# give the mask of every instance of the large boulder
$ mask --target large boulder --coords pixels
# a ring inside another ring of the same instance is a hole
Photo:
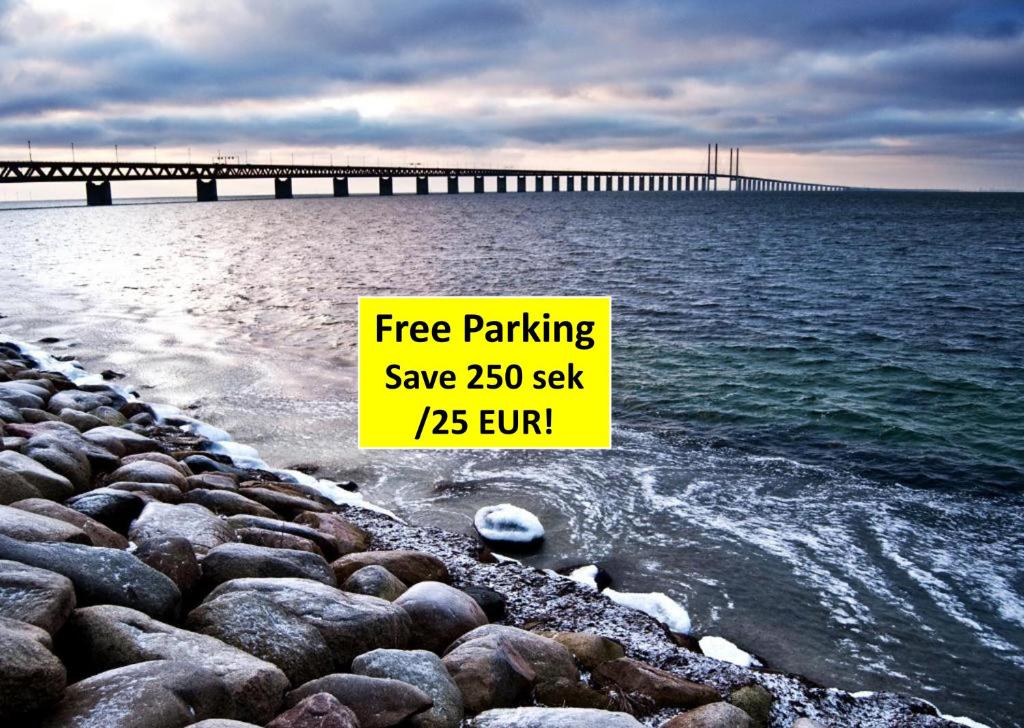
[[[693,708],[722,700],[716,690],[708,686],[692,682],[669,672],[629,658],[621,658],[599,664],[592,672],[592,679],[599,687],[615,690],[621,694],[639,696],[657,709],[668,707]]]
[[[641,724],[634,718],[626,713],[591,709],[563,708],[523,707],[519,708],[490,710],[477,716],[471,724],[472,728],[569,728],[642,728]]]
[[[454,674],[452,667],[459,657],[459,650],[465,645],[478,640],[485,640],[479,646],[489,645],[492,649],[496,649],[502,640],[513,648],[527,663],[535,673],[538,684],[546,683],[553,684],[562,681],[578,682],[580,676],[572,655],[565,647],[553,640],[528,631],[509,626],[489,624],[478,628],[460,637],[449,647],[444,659],[445,663]]]
[[[255,594],[266,598],[318,630],[330,648],[337,668],[343,670],[348,669],[354,657],[377,648],[403,648],[408,643],[410,627],[409,618],[405,611],[386,601],[367,596],[348,594],[327,585],[305,579],[283,578],[242,578],[219,585],[206,600],[211,601],[223,595],[238,592]]]
[[[133,553],[142,562],[171,579],[183,595],[191,593],[199,584],[202,574],[200,565],[190,542],[186,538],[172,536],[147,539],[138,542]]]
[[[413,585],[393,602],[408,613],[411,621],[411,645],[441,654],[457,637],[488,623],[487,617],[477,603],[470,596],[445,584],[433,581],[423,581]]]
[[[333,696],[328,693],[317,693],[304,699],[267,724],[267,728],[361,728],[358,718],[352,710],[342,704]]]
[[[0,504],[0,534],[26,542],[64,542],[84,544],[91,544],[89,537],[80,529],[63,521]]]
[[[333,513],[310,512],[300,513],[293,521],[297,524],[306,525],[331,536],[336,540],[339,556],[368,550],[371,539],[370,534],[364,529],[352,523],[340,515]]]
[[[258,723],[266,722],[275,715],[290,684],[284,673],[275,666],[212,637],[180,629],[157,621],[140,612],[122,607],[104,605],[75,610],[61,634],[61,651],[70,667],[79,674],[93,674],[136,663],[162,659],[185,661],[208,669],[223,680],[235,700],[235,717]]]
[[[44,716],[40,728],[178,728],[206,718],[234,718],[235,708],[229,688],[222,679],[209,669],[188,662],[157,660],[126,666],[96,675],[69,686],[59,704]]]
[[[140,515],[132,524],[128,534],[129,538],[134,541],[154,538],[181,537],[188,540],[197,554],[201,555],[218,546],[235,541],[235,534],[227,522],[201,506],[189,503],[177,505],[173,505],[157,502],[149,502]]]
[[[123,397],[115,396],[109,392],[91,392],[75,389],[69,389],[53,395],[48,402],[47,408],[51,413],[59,415],[63,409],[69,409],[88,412],[102,406],[121,406],[125,401]]]
[[[168,466],[176,470],[186,478],[186,487],[191,487],[188,481],[188,477],[192,475],[191,470],[183,463],[168,454],[156,451],[128,455],[122,458],[122,464],[125,465],[139,461],[160,463]]]
[[[331,674],[309,682],[291,691],[286,697],[286,702],[293,705],[309,696],[321,693],[331,694],[342,704],[350,708],[356,715],[362,728],[388,728],[399,725],[404,725],[406,720],[432,707],[432,699],[419,688],[399,680],[376,678],[350,674]]]
[[[132,522],[140,515],[146,504],[146,500],[137,494],[105,488],[99,488],[81,494],[67,500],[66,505],[74,510],[99,522],[117,533],[126,534]]]
[[[122,481],[109,483],[106,487],[111,490],[133,493],[148,501],[158,501],[170,504],[178,504],[183,502],[185,496],[177,486],[161,483],[142,483]]]
[[[465,642],[444,657],[443,663],[462,694],[464,709],[467,714],[475,714],[490,709],[520,706],[529,703],[537,675],[530,663],[516,650],[510,640],[499,635],[481,637]],[[563,682],[560,678],[556,684]]]
[[[29,482],[19,473],[0,467],[0,504],[9,504],[24,499],[37,498],[41,495],[36,487]]]
[[[173,621],[176,617],[180,600],[180,593],[176,585],[166,576],[144,564],[131,554],[118,550],[67,543],[24,543],[0,535],[0,558],[46,569],[66,576],[74,585],[77,603],[81,606],[100,604],[114,604],[137,609],[163,621]]]
[[[0,451],[0,469],[15,473],[19,475],[36,489],[41,497],[51,500],[61,501],[70,496],[74,493],[74,487],[66,477],[51,470],[39,462],[21,453],[9,450]]]
[[[145,436],[119,426],[102,425],[88,429],[84,434],[84,439],[108,450],[126,455],[133,455],[157,450],[161,447],[157,441]]]
[[[507,601],[504,595],[491,588],[480,585],[468,585],[462,584],[459,589],[474,599],[484,612],[490,622],[502,620],[506,615]]]
[[[240,542],[260,546],[272,548],[280,548],[305,551],[323,556],[323,552],[319,546],[310,539],[288,533],[261,528],[235,528],[235,534]]]
[[[270,518],[277,518],[275,512],[265,506],[238,493],[227,490],[216,490],[204,488],[195,488],[184,494],[187,502],[199,504],[220,515],[228,516],[244,514]]]
[[[31,498],[12,503],[11,507],[63,521],[80,529],[88,536],[92,545],[109,548],[124,549],[128,547],[128,541],[125,537],[96,520],[69,507],[41,498]]]
[[[403,594],[408,588],[401,581],[382,566],[372,565],[359,569],[346,579],[340,588],[344,591],[378,597],[389,601],[393,601]]]
[[[110,481],[162,483],[176,486],[183,491],[187,488],[187,482],[184,475],[174,467],[158,462],[150,460],[137,460],[123,465],[111,473],[107,479]]]
[[[741,709],[750,716],[753,728],[767,728],[769,724],[774,697],[766,688],[756,683],[738,688],[729,694],[728,702]]]
[[[91,484],[93,475],[108,472],[116,468],[120,462],[119,456],[100,446],[84,438],[74,427],[61,422],[49,422],[38,424],[23,448],[23,454],[43,464],[50,470],[66,477],[78,492],[87,489]]]
[[[292,577],[317,581],[331,586],[335,585],[334,575],[328,563],[322,556],[304,551],[272,548],[239,543],[228,543],[210,550],[202,560],[203,581],[210,588],[233,579],[249,577]]]
[[[675,716],[661,725],[661,728],[753,728],[754,724],[749,715],[741,709],[726,702],[715,702],[694,709],[682,714]]]
[[[38,627],[52,635],[59,630],[75,607],[74,587],[69,579],[52,571],[12,561],[1,560],[0,565],[0,617],[21,621]]]
[[[265,487],[250,486],[244,483],[240,487],[239,492],[247,497],[260,503],[269,508],[281,517],[286,519],[290,519],[307,511],[325,511],[327,507],[305,497],[289,493],[285,493]]]
[[[626,656],[622,643],[596,634],[580,632],[557,632],[544,635],[560,643],[568,649],[584,669],[591,671],[600,664]]]
[[[331,672],[334,668],[334,658],[329,644],[317,628],[265,596],[254,592],[236,591],[209,598],[189,613],[186,622],[188,629],[210,636],[275,665],[285,673],[292,685],[298,685]]]
[[[409,725],[418,728],[458,728],[461,724],[464,714],[461,694],[438,655],[424,650],[409,650],[379,649],[359,656],[352,663],[352,673],[373,677],[395,679],[416,686],[433,699],[433,707],[409,719]]]
[[[391,551],[370,551],[350,554],[343,556],[332,563],[338,583],[342,583],[354,572],[368,565],[378,565],[384,567],[404,583],[410,586],[422,581],[435,581],[449,584],[451,580],[449,571],[443,562],[433,555],[413,550],[393,550]]]
[[[237,515],[227,518],[228,523],[236,530],[255,528],[282,533],[303,538],[315,543],[326,559],[335,559],[339,551],[339,545],[334,538],[308,526],[275,519],[249,515]],[[339,583],[343,580],[338,578]]]
[[[64,667],[51,651],[51,639],[49,634],[39,627],[15,620],[0,617],[0,719],[7,725],[19,725],[18,716],[38,710],[58,700],[65,688],[66,676]]]

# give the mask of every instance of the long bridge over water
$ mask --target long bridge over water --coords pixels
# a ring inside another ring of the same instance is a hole
[[[112,201],[111,183],[117,181],[163,180],[195,180],[197,201],[217,201],[217,181],[232,179],[272,179],[275,198],[282,199],[292,198],[292,180],[298,178],[332,178],[334,197],[348,197],[350,178],[377,179],[379,195],[392,195],[396,178],[416,178],[416,194],[428,194],[430,178],[447,179],[447,193],[460,193],[460,178],[473,178],[473,193],[484,193],[486,178],[495,178],[497,193],[511,192],[509,180],[514,177],[514,192],[528,192],[528,179],[534,178],[533,191],[569,192],[610,191],[704,192],[718,189],[720,180],[725,180],[725,189],[740,192],[784,192],[839,191],[850,189],[844,186],[742,175],[734,172],[720,173],[709,164],[706,171],[628,171],[545,169],[510,169],[461,167],[314,165],[234,164],[48,161],[0,161],[0,184],[71,182],[85,182],[87,205],[110,205]]]

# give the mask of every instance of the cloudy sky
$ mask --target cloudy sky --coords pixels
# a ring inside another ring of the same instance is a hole
[[[113,1],[0,0],[0,158],[24,158],[29,139],[36,157],[68,157],[74,141],[78,158],[112,158],[115,143],[122,159],[207,159],[218,151],[257,161],[363,161],[634,168],[698,169],[706,142],[743,147],[746,173],[862,185],[1024,189],[1024,3],[1020,0],[868,0],[665,2],[457,2],[450,0],[336,2],[325,0]]]

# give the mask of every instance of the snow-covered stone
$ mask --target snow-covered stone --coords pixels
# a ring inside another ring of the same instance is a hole
[[[526,544],[542,540],[544,536],[544,529],[537,516],[522,508],[507,503],[493,506],[487,506],[478,510],[475,515],[474,524],[477,530],[484,539],[489,541],[522,544]]]

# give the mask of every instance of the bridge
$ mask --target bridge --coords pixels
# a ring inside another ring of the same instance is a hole
[[[484,193],[486,178],[495,178],[497,193],[510,192],[509,178],[515,178],[515,192],[527,192],[527,179],[534,178],[533,191],[563,191],[572,192],[603,191],[705,192],[718,189],[719,180],[725,179],[726,189],[739,192],[779,192],[844,191],[850,187],[741,175],[732,171],[727,174],[717,172],[717,149],[716,164],[703,171],[649,171],[479,168],[461,167],[314,165],[151,163],[130,162],[0,161],[0,184],[44,182],[85,182],[88,206],[112,204],[111,182],[119,181],[158,180],[195,180],[197,201],[217,201],[217,180],[238,179],[272,179],[276,199],[292,198],[292,180],[296,178],[332,178],[334,197],[348,197],[350,178],[378,179],[379,195],[392,195],[394,178],[416,178],[416,194],[428,194],[430,178],[447,179],[447,193],[460,193],[459,178],[473,177],[473,193]]]

